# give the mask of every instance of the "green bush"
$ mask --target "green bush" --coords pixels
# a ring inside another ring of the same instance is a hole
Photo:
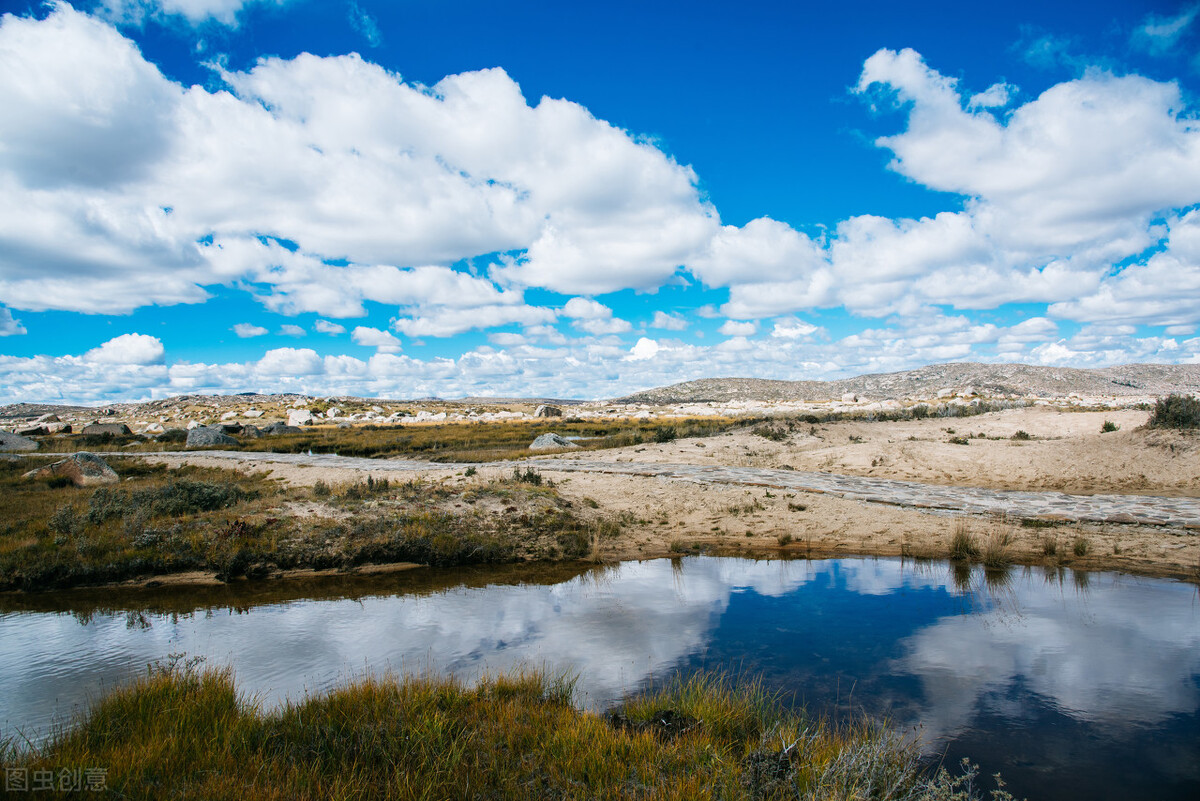
[[[1149,422],[1150,427],[1155,428],[1188,429],[1200,428],[1200,401],[1191,396],[1173,394],[1157,400]]]
[[[1119,426],[1113,422],[1108,420],[1105,420],[1102,425],[1101,429],[1101,433],[1107,433],[1114,432],[1119,430]]]

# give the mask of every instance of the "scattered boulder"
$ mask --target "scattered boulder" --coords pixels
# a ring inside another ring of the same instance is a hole
[[[85,487],[116,483],[120,480],[115,471],[100,457],[90,452],[78,452],[67,458],[24,474],[25,478],[39,480],[61,477],[68,478],[76,487]]]
[[[257,418],[263,416],[264,412],[255,409],[251,409],[243,412],[243,417],[250,418]]]
[[[0,431],[0,451],[30,451],[37,450],[39,446],[36,441],[20,435],[4,431]]]
[[[165,429],[163,425],[159,423],[153,423],[146,426],[141,433],[145,436],[155,436],[163,433]]]
[[[289,411],[288,416],[287,425],[294,427],[310,424],[313,420],[313,415],[309,410],[304,409]]]
[[[56,414],[48,413],[37,418],[35,422],[42,423],[56,423],[61,422],[60,418]]]
[[[68,434],[72,433],[72,425],[68,423],[58,422],[51,422],[44,424],[49,434]]]
[[[328,419],[332,419],[341,415],[342,410],[335,406],[328,409],[325,413],[325,417]]]
[[[547,433],[539,436],[530,444],[529,449],[533,451],[541,451],[557,449],[577,449],[579,446],[557,434],[553,433]]]
[[[41,425],[36,425],[16,430],[16,434],[26,437],[37,436],[42,436],[48,434],[49,432],[47,428]]]
[[[101,423],[97,422],[88,425],[83,428],[81,433],[85,435],[98,435],[109,434],[113,436],[125,436],[133,434],[128,425],[121,423]]]
[[[192,420],[187,423],[186,428],[189,431],[204,425],[195,420]]]
[[[558,407],[550,405],[539,405],[535,410],[534,417],[538,418],[559,417],[563,415],[562,409]]]
[[[841,397],[842,402],[849,403],[853,403],[858,401],[858,396],[854,393],[844,393]]]
[[[238,446],[238,441],[229,436],[218,426],[212,427],[197,427],[188,432],[186,439],[186,448],[194,448],[216,446]]]
[[[251,425],[246,425],[241,428],[241,436],[248,438],[261,438],[263,435],[262,431],[257,426]]]
[[[292,434],[301,433],[303,430],[296,426],[286,424],[282,422],[274,422],[260,430],[264,434],[271,435]]]
[[[243,431],[243,426],[239,423],[235,421],[233,422],[222,422],[213,427],[218,428],[225,433],[230,435],[239,434]]]
[[[232,411],[226,412],[221,415],[221,421],[225,421],[232,420],[238,417],[238,412],[236,410]]]

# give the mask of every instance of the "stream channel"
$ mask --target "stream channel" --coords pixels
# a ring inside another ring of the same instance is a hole
[[[232,667],[240,690],[269,705],[329,688],[366,673],[447,671],[466,679],[523,665],[577,671],[579,705],[602,711],[629,694],[702,668],[757,678],[815,713],[843,718],[864,713],[920,735],[927,753],[951,766],[968,755],[985,775],[1000,771],[1015,795],[1032,799],[1200,799],[1200,596],[1194,584],[1102,572],[1017,567],[998,573],[941,562],[890,559],[768,560],[699,556],[584,568],[561,565],[444,570],[420,569],[385,575],[133,591],[95,590],[0,596],[0,734],[37,741],[87,706],[88,700],[177,653]]]

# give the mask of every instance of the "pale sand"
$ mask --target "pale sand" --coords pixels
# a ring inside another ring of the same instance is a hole
[[[813,470],[931,483],[1001,489],[1200,497],[1200,438],[1196,434],[1145,430],[1146,411],[1064,412],[1036,406],[972,417],[883,423],[848,422],[799,426],[787,442],[774,442],[745,430],[712,437],[586,453],[593,460],[709,464]],[[608,560],[664,556],[695,544],[718,552],[780,552],[780,537],[793,538],[782,550],[792,554],[944,555],[957,526],[964,526],[981,541],[996,533],[1010,536],[1014,561],[1027,564],[1065,563],[1073,567],[1116,569],[1200,580],[1200,531],[1169,527],[1073,524],[1038,530],[986,516],[954,516],[810,493],[735,486],[703,486],[674,479],[541,471],[587,514],[622,517],[622,535],[600,542],[597,557]],[[255,466],[291,483],[310,485],[319,480],[334,484],[364,480],[363,471],[260,463]],[[462,487],[513,471],[512,463],[479,466],[477,476],[468,479],[458,470],[432,469],[419,476]],[[229,467],[225,460],[200,455],[184,457],[190,463]],[[978,434],[1005,439],[970,439],[968,445],[949,444],[950,437]],[[1071,547],[1078,537],[1088,540],[1088,555],[1076,558]],[[1057,540],[1058,559],[1043,554],[1046,538]],[[1020,429],[1036,437],[1021,443],[1007,438]],[[1105,419],[1120,425],[1119,432],[1099,433]]]

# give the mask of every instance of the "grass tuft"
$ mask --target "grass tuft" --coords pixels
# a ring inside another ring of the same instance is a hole
[[[957,522],[950,546],[949,559],[957,561],[969,561],[979,558],[980,550],[973,535],[970,531],[965,521]]]

